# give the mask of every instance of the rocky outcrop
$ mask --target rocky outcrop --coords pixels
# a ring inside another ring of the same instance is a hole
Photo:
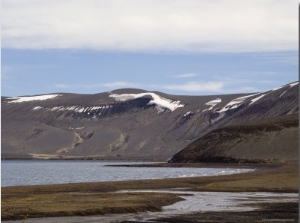
[[[15,158],[46,157],[57,158],[130,159],[166,160],[196,140],[216,129],[235,124],[239,124],[274,117],[279,117],[298,113],[299,105],[298,81],[270,91],[250,94],[215,95],[207,96],[188,96],[170,95],[159,92],[149,92],[137,89],[122,89],[110,92],[88,95],[58,93],[47,95],[26,96],[13,98],[7,97],[2,97],[2,143],[2,158]]]

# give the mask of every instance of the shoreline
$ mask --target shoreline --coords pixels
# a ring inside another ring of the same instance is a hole
[[[158,210],[167,204],[161,201],[167,196],[166,202],[170,204],[178,201],[178,195],[170,196],[167,194],[158,194],[154,193],[150,196],[143,193],[137,193],[132,201],[126,199],[132,195],[124,194],[126,202],[120,204],[120,198],[116,197],[113,193],[121,190],[156,190],[182,188],[185,190],[203,192],[265,192],[288,193],[298,193],[298,164],[266,165],[249,164],[253,167],[257,166],[255,171],[246,173],[227,175],[196,177],[178,178],[147,180],[124,181],[108,182],[84,183],[58,184],[52,185],[21,186],[2,187],[2,220],[24,219],[33,217],[76,216],[87,216],[109,214],[131,213]],[[53,204],[58,206],[52,212],[47,214],[45,210],[34,209],[34,200],[45,199],[54,199]],[[65,206],[61,203],[63,199],[79,205],[79,206],[71,210],[64,210]],[[80,199],[86,199],[85,203],[92,202],[94,209],[86,212],[87,207],[79,207],[82,202]],[[95,204],[101,201],[96,199],[96,195],[110,202],[95,208]],[[20,212],[20,204],[31,208],[22,211],[27,212],[28,216]],[[143,199],[138,204],[134,203],[139,199]],[[69,196],[72,194],[77,194],[77,196]],[[232,165],[226,165],[226,167],[232,167]],[[237,165],[240,168],[245,165]],[[116,206],[111,207],[109,203]],[[196,164],[189,164],[190,167]],[[119,208],[112,208],[119,205]],[[18,205],[19,209],[14,208]],[[250,165],[246,165],[248,169]],[[217,166],[213,164],[211,166]]]
[[[257,171],[265,170],[269,170],[273,168],[279,168],[279,167],[287,164],[282,163],[174,163],[160,162],[156,162],[158,163],[148,164],[123,164],[117,165],[119,164],[106,165],[104,166],[121,167],[154,167],[152,168],[159,167],[164,167],[169,168],[167,167],[176,168],[183,168],[181,167],[188,168],[188,167],[195,168],[230,168],[245,169],[254,168],[256,172]]]

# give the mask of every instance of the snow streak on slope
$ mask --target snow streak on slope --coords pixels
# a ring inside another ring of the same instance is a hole
[[[116,99],[114,100],[121,101],[125,101],[143,97],[146,96],[151,96],[152,98],[148,104],[150,105],[153,104],[157,105],[158,107],[170,109],[168,110],[172,111],[177,110],[175,109],[185,106],[182,104],[180,104],[180,101],[173,101],[169,99],[161,97],[158,95],[154,93],[141,93],[137,94],[112,94],[108,96]]]
[[[222,101],[220,98],[216,98],[215,100],[210,101],[204,104],[206,105],[210,105],[211,107],[207,109],[203,110],[204,111],[208,110],[212,110],[213,108],[214,107]]]
[[[238,108],[247,98],[254,96],[258,94],[261,94],[259,93],[255,94],[253,94],[241,97],[234,99],[227,104],[220,110],[218,112],[220,113],[225,112],[229,110]]]
[[[290,85],[290,89],[291,88],[299,84],[299,81],[289,84]]]
[[[16,103],[32,101],[37,101],[46,100],[54,98],[61,95],[56,94],[51,94],[49,95],[45,95],[31,96],[17,97],[7,98],[12,101],[7,102],[10,103]]]
[[[102,113],[103,112],[113,107],[110,105],[97,106],[89,107],[77,106],[73,105],[75,106],[56,106],[48,108],[39,106],[34,107],[32,110],[42,110],[54,112],[59,111],[71,111],[77,113],[84,113],[88,115],[90,115],[91,114],[100,116]]]
[[[285,86],[280,86],[282,87],[278,87],[271,90],[272,91],[276,91],[284,87]]]
[[[183,117],[187,117],[192,115],[195,114],[191,111],[186,112],[183,116]]]
[[[260,96],[253,99],[252,99],[250,104],[249,105],[253,104],[254,103],[259,100],[267,94],[264,94],[260,95]]]
[[[299,84],[299,81],[298,81],[291,83],[287,85],[284,85],[280,87],[272,89],[271,91],[275,91],[281,89],[281,88],[289,86],[291,88]]]

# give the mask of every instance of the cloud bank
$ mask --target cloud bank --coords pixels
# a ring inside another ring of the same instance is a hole
[[[293,0],[209,0],[108,0],[66,0],[62,1],[58,0],[45,1],[31,0],[1,0],[2,47],[6,48],[29,49],[87,49],[115,51],[136,51],[171,52],[175,51],[186,52],[245,52],[291,50],[298,50],[298,2]]]

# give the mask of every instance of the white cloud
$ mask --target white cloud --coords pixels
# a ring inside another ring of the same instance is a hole
[[[62,84],[55,84],[54,88],[55,86],[55,88],[66,89],[72,87],[70,85]]]
[[[199,76],[197,74],[193,73],[185,73],[187,74],[183,74],[171,76],[174,78],[187,78]]]
[[[66,0],[62,1],[58,0],[45,1],[33,0],[1,0],[1,19],[2,47],[6,48],[37,49],[87,49],[133,51],[177,51],[200,52],[228,52],[294,50],[298,50],[298,3],[293,0],[210,0],[111,0],[107,1],[103,0]]]
[[[165,89],[172,90],[178,90],[190,92],[206,92],[204,91],[211,92],[222,92],[223,90],[224,83],[220,82],[198,82],[192,81],[194,82],[182,83],[183,84],[168,85],[164,86]]]

